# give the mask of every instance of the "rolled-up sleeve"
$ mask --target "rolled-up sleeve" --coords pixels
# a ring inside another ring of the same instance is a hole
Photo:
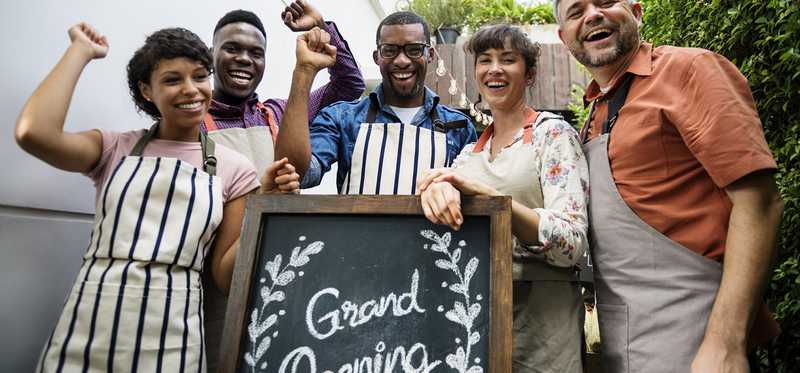
[[[301,182],[301,188],[308,188],[316,186],[320,184],[322,177],[330,168],[333,163],[337,162],[340,139],[340,130],[337,124],[337,114],[333,107],[329,107],[322,110],[314,119],[309,128],[310,134],[310,144],[312,151],[312,155],[308,169]]]
[[[588,190],[588,166],[575,130],[562,120],[547,120],[541,124],[546,132],[545,136],[537,136],[536,149],[540,151],[540,181],[545,207],[535,209],[540,218],[538,230],[541,245],[519,245],[532,256],[541,258],[553,266],[570,267],[577,264],[588,248],[588,225],[587,208],[589,195]]]

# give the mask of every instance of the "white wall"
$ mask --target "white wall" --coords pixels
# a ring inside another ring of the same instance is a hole
[[[99,127],[120,130],[149,127],[149,119],[137,114],[128,93],[125,77],[125,66],[132,54],[143,42],[146,35],[159,28],[177,26],[188,28],[210,43],[214,26],[218,18],[229,10],[239,8],[252,10],[262,17],[268,36],[267,69],[258,92],[261,97],[285,97],[288,92],[294,58],[294,34],[279,21],[283,3],[277,0],[222,1],[102,1],[76,0],[65,2],[49,0],[4,1],[0,18],[0,35],[4,35],[3,55],[0,59],[0,80],[4,86],[0,93],[0,160],[0,172],[5,178],[0,184],[0,205],[25,206],[79,212],[92,212],[94,190],[86,177],[55,170],[21,151],[13,141],[13,125],[25,100],[60,57],[69,42],[66,31],[72,25],[83,20],[92,24],[108,37],[111,48],[108,58],[90,63],[80,80],[67,119],[67,130],[81,130]],[[314,2],[328,20],[335,21],[348,42],[366,78],[379,78],[379,73],[371,58],[371,52],[374,48],[374,34],[379,18],[369,0],[319,0]],[[319,76],[317,84],[327,79],[327,73]]]
[[[120,130],[149,127],[149,119],[136,113],[127,89],[125,67],[132,54],[143,42],[146,35],[163,27],[181,26],[194,31],[209,43],[216,20],[229,10],[240,8],[254,11],[261,17],[268,32],[267,69],[258,93],[262,97],[284,97],[288,93],[294,57],[294,41],[296,36],[283,26],[279,15],[284,6],[280,0],[215,1],[161,0],[107,1],[3,0],[0,15],[0,34],[3,38],[0,66],[0,251],[0,366],[0,372],[27,372],[32,370],[40,349],[61,309],[67,290],[74,281],[89,234],[89,213],[93,212],[94,188],[85,176],[58,171],[21,151],[12,138],[15,121],[25,100],[57,61],[68,45],[67,28],[80,21],[88,21],[108,37],[111,48],[108,58],[90,63],[79,82],[67,119],[66,129],[75,131],[99,127]],[[352,49],[365,77],[369,79],[379,78],[379,73],[371,58],[374,47],[374,35],[379,19],[371,0],[311,0],[328,20],[335,21]],[[321,192],[336,193],[330,182]],[[327,74],[321,74],[316,85],[327,80]],[[68,211],[72,213],[58,213],[51,210]]]

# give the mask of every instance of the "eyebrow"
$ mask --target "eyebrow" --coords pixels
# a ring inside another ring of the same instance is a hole
[[[582,5],[578,2],[574,2],[564,11],[564,15],[568,15],[572,10],[581,6]]]

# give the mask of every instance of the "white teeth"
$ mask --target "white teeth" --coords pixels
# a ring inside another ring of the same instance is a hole
[[[252,77],[252,75],[248,73],[244,72],[236,71],[232,71],[228,74],[232,77],[235,78],[250,80]]]
[[[599,29],[592,32],[585,37],[586,40],[590,39],[595,36],[601,33],[605,32],[610,34],[612,32],[608,29],[602,28],[604,29]]]
[[[490,82],[486,84],[491,88],[497,88],[506,86],[506,84],[501,82]]]
[[[410,77],[414,74],[410,73],[394,73],[393,76],[398,79],[405,79]]]
[[[183,109],[192,109],[200,107],[202,103],[201,101],[199,101],[195,102],[186,104],[181,104],[177,105],[178,108]]]

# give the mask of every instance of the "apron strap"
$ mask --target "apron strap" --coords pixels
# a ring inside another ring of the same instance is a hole
[[[207,137],[205,133],[199,130],[199,137],[203,159],[203,168],[205,172],[212,176],[216,176],[216,170],[217,160],[215,156],[215,144],[213,140]],[[155,122],[137,142],[131,151],[130,156],[135,156],[140,157],[146,145],[155,137],[158,132],[158,122]]]
[[[262,103],[258,101],[256,105],[257,110],[261,111],[262,114],[269,127],[273,143],[274,145],[276,141],[279,129],[278,125],[276,122],[273,111]]]
[[[523,128],[523,133],[521,138],[514,139],[507,147],[512,145],[521,139],[524,144],[531,144],[532,142],[533,129],[536,122],[540,116],[540,113],[527,106],[525,110],[527,115],[526,121],[527,123]],[[482,152],[494,132],[494,124],[492,123],[485,129],[473,148],[473,153],[478,153]]]
[[[626,101],[634,75],[629,73],[621,84],[614,93],[609,101],[608,108],[608,112],[606,120],[603,124],[603,130],[602,134],[610,133],[618,117],[618,114]],[[589,115],[580,132],[580,137],[583,143],[588,141],[589,130],[591,125],[591,120],[595,110],[597,99],[592,102],[592,104]]]
[[[277,138],[278,126],[274,118],[274,114],[271,109],[267,107],[260,102],[256,103],[256,109],[261,112],[264,118],[268,125],[272,139],[274,144]],[[204,118],[204,123],[208,132],[216,131],[219,129],[216,123],[211,114],[207,112]]]
[[[137,142],[131,151],[129,156],[137,156],[137,157],[141,156],[144,148],[150,141],[154,138],[158,131],[158,122],[155,122],[145,133]]]
[[[210,113],[206,112],[206,114],[204,118],[204,123],[208,132],[217,131],[218,129],[212,115]]]

